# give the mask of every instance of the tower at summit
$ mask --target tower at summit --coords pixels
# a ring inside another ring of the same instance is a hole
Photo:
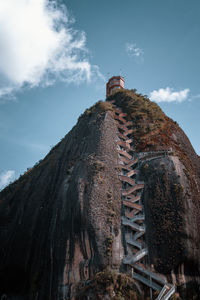
[[[107,97],[113,94],[113,92],[117,89],[123,89],[124,87],[124,78],[121,76],[114,76],[110,78],[106,85],[106,97]]]

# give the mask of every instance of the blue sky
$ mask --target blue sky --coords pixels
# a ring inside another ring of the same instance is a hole
[[[127,89],[136,88],[138,92],[145,94],[158,103],[167,115],[177,121],[188,136],[196,152],[200,154],[199,137],[200,86],[199,82],[200,58],[200,4],[199,0],[170,0],[166,1],[156,0],[127,0],[123,1],[113,0],[106,1],[88,0],[59,1],[35,0],[8,0],[0,2],[0,155],[1,159],[0,168],[0,188],[4,187],[9,181],[16,178],[48,153],[52,146],[56,144],[76,123],[78,117],[85,109],[101,99],[105,99],[105,84],[107,79],[113,75],[122,74],[125,78],[125,85]]]

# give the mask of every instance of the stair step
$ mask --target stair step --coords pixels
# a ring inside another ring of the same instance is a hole
[[[145,220],[145,216],[140,214],[138,214],[136,216],[136,212],[137,211],[133,210],[130,212],[126,210],[125,211],[125,217],[129,218],[131,222],[132,220],[132,222],[139,221],[143,221]],[[139,213],[139,211],[137,212]]]
[[[118,167],[125,170],[130,171],[132,171],[131,167],[127,167],[129,166],[123,164],[119,164]]]
[[[125,217],[126,217],[132,220],[133,219],[135,214],[133,209],[131,212],[130,212],[126,210],[125,211]]]
[[[148,279],[138,274],[134,273],[133,273],[132,277],[137,280],[141,282],[147,286],[148,286],[153,289],[157,291],[161,291],[162,289],[163,288],[159,285],[153,282],[152,282]]]
[[[133,129],[125,130],[124,128],[125,132],[124,130],[124,135],[126,136],[132,133],[133,133]]]
[[[123,133],[118,132],[118,137],[124,140],[127,140],[127,137],[122,134]]]
[[[135,230],[136,231],[144,233],[145,231],[145,226],[143,225],[139,225],[131,221],[125,217],[123,215],[122,219],[122,223],[124,226],[128,226]],[[133,237],[134,240],[136,240],[135,235]]]
[[[126,182],[132,186],[135,185],[135,180],[130,178],[131,177],[128,177],[124,175],[119,175],[119,179],[124,182]]]
[[[128,121],[126,124],[126,126],[133,126],[133,122],[132,121]]]
[[[138,196],[127,196],[125,200],[129,201],[134,203],[139,201],[141,199],[141,195],[136,195]]]
[[[123,204],[128,207],[136,209],[141,211],[142,209],[142,207],[139,207],[139,208],[135,206],[138,205],[129,201],[123,200]]]
[[[145,217],[138,219],[134,219],[141,215],[140,213],[139,215],[139,211],[137,211],[134,209],[130,212],[126,210],[125,211],[125,217],[129,218],[130,221],[134,222],[140,220],[141,220],[141,221],[145,219]]]
[[[122,117],[119,116],[121,115],[115,115],[114,118],[115,120],[119,120],[120,121],[124,124],[128,122]]]
[[[128,177],[130,177],[136,174],[136,171],[134,170],[129,171],[126,175]]]
[[[133,204],[133,208],[138,209],[136,210],[142,211],[143,209],[142,205],[134,203]]]
[[[129,162],[128,166],[131,167],[135,165],[138,161],[138,158],[135,159]]]
[[[129,162],[130,164],[131,160],[123,156],[120,156],[120,158],[121,162],[119,163],[123,162],[124,163],[129,167]]]
[[[140,214],[136,216],[132,219],[130,220],[133,222],[137,221],[141,221],[145,220],[145,215],[144,214]]]
[[[120,113],[120,115],[118,116],[122,117],[126,117],[127,115],[127,113]]]
[[[165,285],[167,282],[166,277],[159,274],[155,273],[151,271],[146,268],[145,268],[140,265],[136,263],[137,264],[132,265],[134,268],[135,269],[149,276],[153,279],[162,284],[163,285]]]
[[[135,254],[130,256],[128,256],[123,259],[123,263],[132,266],[138,261],[148,254],[148,250],[145,248],[144,248],[140,250]]]
[[[159,294],[157,298],[155,299],[158,300],[162,300],[162,296],[164,295],[168,288],[169,287],[165,284]]]
[[[133,157],[125,151],[121,150],[118,150],[118,153],[124,156],[129,159],[130,159]]]
[[[126,125],[127,122],[125,118],[124,120],[124,118],[120,116],[121,114],[119,116],[119,120],[124,124]]]
[[[125,143],[127,143],[131,144],[133,141],[133,139],[129,139],[125,141],[127,142]]]
[[[174,285],[169,286],[171,287],[169,291],[160,299],[162,300],[167,300],[174,294],[176,290]]]
[[[139,190],[144,188],[144,184],[137,184],[133,187],[128,189],[126,189],[122,191],[122,195],[125,196],[132,194],[134,191]]]
[[[142,247],[142,244],[132,239],[129,239],[125,242],[140,249],[141,251]]]
[[[124,122],[124,127],[125,125],[127,129],[125,130],[129,130],[128,126],[129,127],[130,126],[129,121],[125,121],[127,122]]]
[[[126,131],[128,131],[129,130],[124,123],[123,125],[119,123],[117,123],[117,127],[122,130],[125,131],[123,133],[124,136],[126,136],[124,133]]]
[[[130,207],[131,208],[138,209],[136,210],[142,211],[142,206],[138,204],[130,202],[131,201],[123,200],[123,204],[126,206]]]
[[[117,144],[126,149],[130,150],[131,146],[130,148],[130,144],[125,141],[120,140],[116,142],[118,143]]]
[[[136,240],[141,237],[141,236],[145,234],[145,231],[140,231],[142,232],[137,232],[133,235],[133,239]]]

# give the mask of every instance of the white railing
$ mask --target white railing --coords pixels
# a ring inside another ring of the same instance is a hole
[[[130,253],[124,257],[123,262],[124,264],[128,265],[135,270],[132,275],[134,279],[139,281],[152,289],[160,292],[156,300],[168,300],[175,292],[175,286],[168,283],[166,277],[160,274],[154,272],[150,270],[148,266],[143,264],[141,266],[140,261],[145,261],[144,258],[148,253],[148,250],[145,246],[144,237],[142,241],[141,240],[145,233],[145,221],[144,208],[141,204],[141,198],[137,199],[139,194],[141,196],[144,186],[144,182],[137,181],[133,187],[128,189],[121,189],[122,202],[123,201],[134,203],[134,197],[137,203],[138,200],[140,205],[136,205],[131,208],[131,206],[127,206],[132,209],[133,218],[122,216],[122,225],[127,226],[132,233],[132,235],[130,238],[130,234],[125,236],[127,248],[134,247],[134,252]],[[118,145],[118,150],[121,155],[126,156],[126,159],[120,157],[121,161],[118,163],[124,165],[123,172],[123,176],[118,176],[122,182],[128,182],[126,175],[132,170],[134,170],[140,166],[140,162],[144,162],[144,160],[148,160],[155,159],[162,156],[171,155],[175,153],[171,150],[161,150],[157,151],[145,152],[133,156],[132,153],[134,150],[133,148],[124,150],[124,145],[129,139],[126,132],[127,129],[125,125],[118,124],[118,128],[121,128],[124,132],[119,134],[119,138],[124,142]],[[141,190],[136,196],[135,194],[137,190]],[[119,124],[119,118],[117,115],[116,120]],[[126,215],[130,214],[130,210],[128,210]],[[133,198],[133,201],[130,200]]]

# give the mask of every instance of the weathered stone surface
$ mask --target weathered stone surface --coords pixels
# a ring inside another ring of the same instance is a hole
[[[115,102],[123,111],[128,113],[129,118],[133,121],[133,137],[139,156],[144,157],[141,161],[137,180],[141,180],[145,183],[142,197],[145,209],[146,231],[146,241],[148,246],[150,262],[153,268],[159,272],[167,275],[168,279],[175,283],[183,299],[198,299],[200,292],[200,205],[200,161],[188,139],[179,126],[160,111],[148,100],[139,95],[134,96],[129,90],[126,94],[122,92],[115,95]],[[167,150],[169,155],[166,154],[163,150]]]
[[[176,284],[183,300],[199,296],[200,250],[200,160],[182,130],[149,100],[131,91],[119,91],[114,96],[119,113],[125,113],[130,126],[128,131],[123,125],[119,126],[114,118],[111,103],[100,103],[88,110],[79,119],[78,123],[50,153],[37,165],[0,193],[0,299],[4,294],[10,299],[38,299],[74,299],[78,300],[89,299],[111,299],[118,295],[119,285],[118,280],[127,279],[116,272],[127,272],[122,263],[126,249],[124,249],[124,230],[121,224],[122,204],[121,193],[122,183],[119,176],[126,168],[133,176],[131,167],[138,163],[136,181],[144,181],[144,190],[142,199],[145,210],[146,240],[151,266],[158,272],[166,275],[169,281]],[[130,135],[136,150],[133,162],[126,153],[119,154],[119,137],[123,135]],[[142,299],[145,287],[128,281],[130,290],[134,286],[133,299],[140,299],[135,290],[140,291]],[[115,276],[105,272],[108,268],[116,271]],[[122,295],[126,300],[130,298],[131,293]],[[106,277],[112,278],[108,286]],[[123,166],[122,162],[129,164],[127,168]],[[137,188],[143,188],[143,184],[139,184]],[[133,199],[141,196],[131,195]],[[97,275],[102,270],[101,276]]]
[[[0,193],[0,295],[4,294],[24,296],[28,295],[28,299],[63,299],[63,295],[73,295],[76,284],[81,280],[86,280],[92,277],[95,273],[104,269],[108,266],[115,270],[119,270],[124,253],[121,235],[121,202],[120,191],[121,185],[118,175],[118,155],[116,151],[117,139],[117,128],[111,111],[100,111],[97,104],[94,114],[82,116],[78,123],[64,139],[33,169]]]

